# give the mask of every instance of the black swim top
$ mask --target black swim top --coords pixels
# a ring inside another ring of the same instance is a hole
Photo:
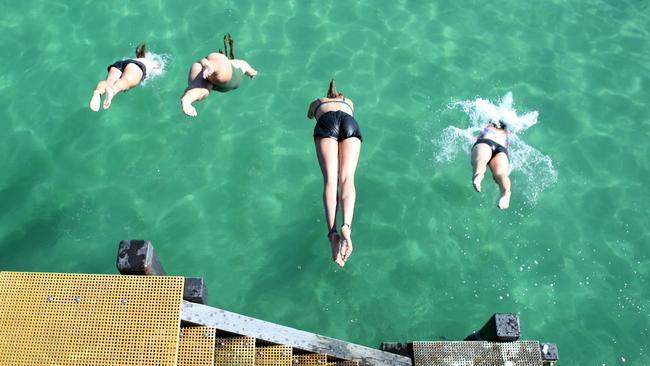
[[[322,105],[330,103],[342,103],[348,106],[352,112],[353,113],[354,113],[354,109],[353,108],[350,104],[346,102],[345,98],[341,99],[343,100],[337,100],[321,101],[319,98],[319,102],[320,102],[314,110],[313,114],[314,114],[315,117],[318,110]]]

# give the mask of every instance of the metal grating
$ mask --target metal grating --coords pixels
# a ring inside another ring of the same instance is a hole
[[[358,366],[360,365],[359,362],[355,361],[340,361],[336,362],[332,362],[327,364],[329,366]]]
[[[270,346],[260,346],[256,347],[255,354],[255,366],[278,366],[285,365],[289,366],[292,365],[292,347],[288,346],[280,345],[274,345]]]
[[[293,365],[305,365],[316,366],[320,365],[325,366],[327,365],[327,354],[304,354],[300,355],[293,355],[292,360]]]
[[[474,366],[542,366],[542,362],[539,342],[533,341],[527,341],[503,343],[483,342],[413,342],[414,366],[436,366],[451,365]]]
[[[45,365],[91,365],[96,366],[111,365],[132,366],[139,365],[172,366],[176,365],[180,316],[184,282],[182,277],[164,277],[1,272],[0,277],[0,365],[24,366]]]
[[[215,337],[216,329],[211,327],[197,326],[195,327],[185,327],[181,328],[177,366],[213,366],[215,353]]]
[[[215,366],[255,366],[255,338],[243,336],[239,336],[237,337],[217,338],[215,342]]]

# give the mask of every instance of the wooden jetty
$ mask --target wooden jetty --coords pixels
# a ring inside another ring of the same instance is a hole
[[[120,242],[116,264],[121,275],[76,274],[25,272],[0,272],[0,366],[68,365],[209,366],[231,365],[305,365],[342,366],[365,365],[420,366],[456,365],[471,366],[553,366],[558,359],[556,344],[520,340],[519,319],[516,314],[504,313],[494,314],[483,327],[462,341],[448,342],[384,342],[376,349],[299,330],[234,313],[207,305],[207,288],[202,278],[167,276],[151,242],[144,240],[129,240]]]

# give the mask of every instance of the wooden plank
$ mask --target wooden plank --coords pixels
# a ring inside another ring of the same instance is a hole
[[[345,360],[359,361],[361,365],[412,366],[411,358],[366,347],[272,323],[200,304],[183,301],[181,319],[189,323],[214,327],[221,330],[237,334],[249,336],[266,341],[289,346],[313,353],[322,353]]]
[[[411,358],[413,358],[413,350],[412,343],[406,342],[382,342],[379,348],[383,351],[401,355]]]

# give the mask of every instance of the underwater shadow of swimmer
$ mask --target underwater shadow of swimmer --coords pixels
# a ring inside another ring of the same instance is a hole
[[[331,274],[331,270],[339,267],[331,260],[329,244],[323,233],[322,223],[315,223],[316,216],[320,217],[321,211],[314,211],[314,215],[304,215],[289,222],[286,227],[277,231],[278,235],[269,238],[264,242],[267,249],[264,253],[260,253],[257,259],[259,263],[254,270],[254,274],[250,276],[254,282],[250,287],[247,294],[240,297],[247,299],[243,308],[237,311],[268,321],[275,322],[309,331],[309,324],[323,324],[328,314],[321,312],[301,311],[297,313],[295,307],[287,307],[288,300],[295,304],[307,305],[314,299],[301,300],[300,296],[307,289],[313,289],[321,277]],[[265,309],[273,311],[261,311]]]
[[[0,261],[0,268],[7,270],[34,270],[33,264],[38,264],[37,271],[52,271],[57,269],[57,266],[43,261],[43,258],[52,259],[52,255],[49,251],[54,250],[54,239],[60,236],[59,227],[63,219],[62,215],[56,210],[43,207],[38,207],[33,210],[39,214],[31,216],[19,225],[14,227],[0,238],[0,251],[3,253],[9,253],[12,255],[3,255]],[[45,243],[53,243],[46,246]]]

